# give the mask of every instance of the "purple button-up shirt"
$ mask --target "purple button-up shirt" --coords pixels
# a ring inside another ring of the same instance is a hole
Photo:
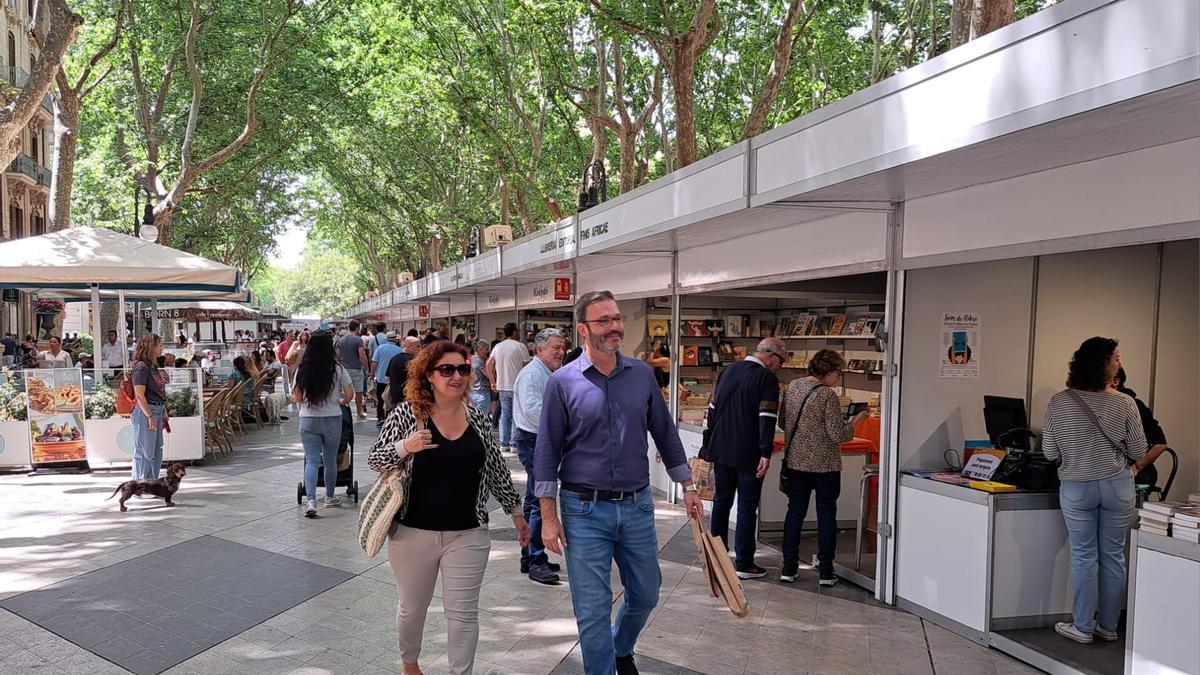
[[[534,456],[535,496],[556,498],[559,480],[597,490],[630,491],[641,489],[649,484],[649,471],[647,431],[652,436],[669,475],[676,482],[691,478],[689,465],[674,423],[649,364],[620,354],[613,372],[608,377],[597,370],[585,352],[579,358],[557,370],[550,378],[545,390]]]

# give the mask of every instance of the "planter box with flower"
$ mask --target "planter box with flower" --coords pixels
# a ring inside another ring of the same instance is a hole
[[[29,424],[26,420],[27,416],[26,395],[21,386],[20,376],[4,369],[0,376],[0,420],[0,467],[30,466],[32,462],[32,449]]]
[[[85,396],[85,413],[84,432],[88,461],[90,466],[132,463],[133,454],[133,428],[130,419],[116,415],[116,392],[110,388],[102,385],[96,387],[94,392]]]
[[[188,388],[170,392],[167,397],[167,409],[170,420],[171,433],[165,435],[164,446],[164,461],[186,461],[203,459],[205,451],[203,422],[200,411],[198,389],[192,384]]]

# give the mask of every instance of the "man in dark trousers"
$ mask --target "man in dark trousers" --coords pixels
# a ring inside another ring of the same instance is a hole
[[[758,345],[754,355],[732,365],[718,379],[708,414],[709,437],[704,448],[704,458],[713,462],[716,482],[711,519],[711,534],[728,543],[729,516],[736,491],[738,508],[735,538],[735,571],[740,579],[762,578],[767,571],[755,564],[757,512],[764,478],[772,455],[779,403],[779,383],[776,373],[787,359],[786,344],[777,338],[764,338]]]

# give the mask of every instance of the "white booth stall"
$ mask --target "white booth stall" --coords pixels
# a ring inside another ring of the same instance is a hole
[[[460,275],[456,291],[476,293],[479,335],[515,319],[544,279],[573,274],[572,295],[608,288],[627,315],[625,352],[644,352],[661,321],[674,361],[669,395],[689,455],[700,447],[695,406],[680,397],[679,383],[699,394],[721,365],[682,365],[685,348],[751,346],[753,336],[680,335],[685,322],[769,320],[773,331],[795,312],[873,319],[880,341],[845,335],[802,336],[789,351],[836,344],[851,358],[879,363],[845,380],[846,394],[875,396],[880,417],[874,576],[843,574],[875,589],[876,597],[1054,672],[1195,672],[1195,626],[1181,618],[1200,616],[1200,599],[1190,586],[1172,587],[1163,569],[1194,574],[1195,549],[1136,532],[1125,640],[1084,654],[1046,628],[1070,607],[1065,532],[1053,492],[992,494],[900,471],[942,467],[970,442],[988,439],[981,414],[984,394],[1023,401],[1029,427],[1039,428],[1048,396],[1062,387],[1069,353],[1084,339],[1098,333],[1119,338],[1130,385],[1152,406],[1180,459],[1171,498],[1200,490],[1200,368],[1195,347],[1200,306],[1200,30],[1200,4],[1187,0],[1067,0],[903,73],[489,254],[490,275]],[[951,322],[973,322],[972,356],[964,362],[946,352]],[[651,449],[652,483],[669,495],[673,491]],[[779,507],[764,499],[761,522]]]

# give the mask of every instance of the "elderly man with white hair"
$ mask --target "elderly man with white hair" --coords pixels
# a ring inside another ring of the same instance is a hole
[[[541,520],[538,499],[534,494],[533,461],[544,393],[552,372],[561,367],[566,351],[566,340],[562,332],[554,328],[547,328],[540,331],[534,338],[535,357],[519,372],[514,385],[514,439],[519,459],[527,472],[526,489],[523,511],[531,530],[530,544],[522,548],[521,569],[533,581],[545,584],[556,584],[559,580],[558,565],[549,562],[541,537]]]

